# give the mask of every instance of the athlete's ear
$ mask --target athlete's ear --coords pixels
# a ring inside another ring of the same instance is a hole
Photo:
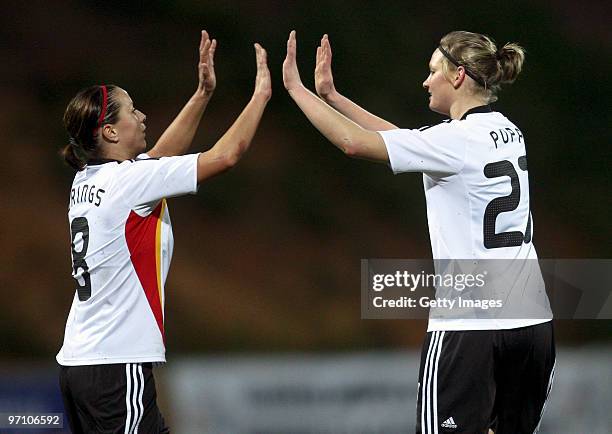
[[[106,124],[102,127],[101,131],[102,137],[105,141],[113,142],[111,143],[117,143],[119,140],[118,133],[116,129],[111,125],[113,124]]]
[[[458,89],[461,85],[465,79],[465,69],[463,66],[459,66],[456,70],[454,75],[453,76],[452,84],[455,89]]]

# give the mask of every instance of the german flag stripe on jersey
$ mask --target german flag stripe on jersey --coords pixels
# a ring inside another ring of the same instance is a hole
[[[141,217],[132,210],[126,222],[125,231],[126,241],[131,256],[131,260],[139,280],[143,288],[148,302],[165,343],[162,302],[161,249],[161,229],[166,203],[164,198],[148,217]]]

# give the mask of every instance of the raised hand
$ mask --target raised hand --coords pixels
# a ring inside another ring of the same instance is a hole
[[[210,95],[214,92],[216,85],[216,77],[214,67],[214,56],[217,44],[215,39],[210,40],[208,33],[204,30],[201,31],[201,39],[199,49],[199,54],[198,73],[199,81],[198,90],[203,91],[206,95]]]
[[[254,44],[256,54],[257,74],[256,74],[254,95],[263,97],[266,101],[270,99],[272,91],[270,72],[267,63],[267,54],[265,49],[257,43]]]
[[[287,52],[286,57],[283,63],[283,80],[285,88],[289,91],[291,91],[303,85],[302,84],[296,61],[296,33],[294,29],[290,34],[287,43]]]
[[[322,99],[326,100],[335,94],[336,90],[334,85],[331,67],[332,55],[331,45],[330,45],[328,36],[326,33],[321,40],[321,45],[317,48],[315,74],[315,86],[317,93]]]

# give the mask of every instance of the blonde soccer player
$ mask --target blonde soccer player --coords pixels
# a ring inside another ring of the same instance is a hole
[[[317,96],[302,85],[296,62],[296,35],[292,30],[287,43],[287,54],[283,66],[283,80],[288,93],[314,126],[333,144],[348,156],[386,164],[396,173],[419,172],[423,174],[431,246],[434,260],[474,260],[503,259],[507,261],[538,260],[532,240],[533,226],[529,206],[529,193],[525,138],[520,129],[507,117],[490,106],[502,85],[512,83],[521,71],[525,51],[515,43],[498,46],[485,35],[462,31],[450,32],[440,40],[429,61],[429,72],[422,86],[429,95],[429,109],[450,118],[437,125],[414,129],[403,129],[368,112],[336,90],[331,70],[332,52],[328,37],[324,36],[318,49],[315,76]],[[555,352],[551,313],[546,293],[529,293],[530,288],[514,284],[514,296],[535,298],[543,314],[525,319],[515,318],[430,318],[421,358],[416,433],[486,433],[492,427],[496,434],[530,434],[537,430],[554,376]],[[523,267],[515,277],[517,282],[542,280],[539,267]]]

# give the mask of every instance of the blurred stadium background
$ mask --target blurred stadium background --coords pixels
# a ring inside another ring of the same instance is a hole
[[[611,9],[609,3],[584,1],[448,2],[251,1],[207,2],[192,0],[137,2],[53,1],[3,2],[0,20],[0,94],[2,98],[0,122],[5,157],[1,159],[3,211],[0,287],[4,308],[0,318],[0,411],[61,411],[54,357],[61,344],[66,317],[73,295],[66,210],[72,172],[57,156],[67,139],[60,120],[68,100],[82,87],[97,83],[113,83],[124,87],[147,116],[148,141],[151,146],[195,89],[199,30],[203,28],[219,41],[216,60],[218,85],[191,150],[206,150],[228,127],[250,97],[255,69],[252,42],[260,42],[268,51],[275,90],[252,150],[235,170],[201,186],[199,195],[171,200],[176,252],[167,286],[166,321],[169,365],[157,371],[161,404],[176,433],[287,433],[412,432],[418,353],[427,324],[422,321],[360,320],[359,276],[360,258],[427,258],[431,256],[420,175],[393,176],[387,168],[343,157],[309,125],[282,88],[281,68],[288,31],[297,29],[299,61],[303,80],[312,89],[315,50],[322,33],[329,33],[334,52],[334,73],[338,89],[368,109],[405,128],[435,123],[441,119],[427,110],[427,97],[420,85],[427,75],[427,61],[439,38],[450,30],[463,29],[486,33],[499,42],[518,41],[528,50],[526,66],[518,81],[501,93],[498,107],[520,126],[527,140],[536,245],[541,258],[610,258],[610,191]],[[559,351],[556,382],[542,428],[543,434],[611,432],[611,321],[556,321]]]

